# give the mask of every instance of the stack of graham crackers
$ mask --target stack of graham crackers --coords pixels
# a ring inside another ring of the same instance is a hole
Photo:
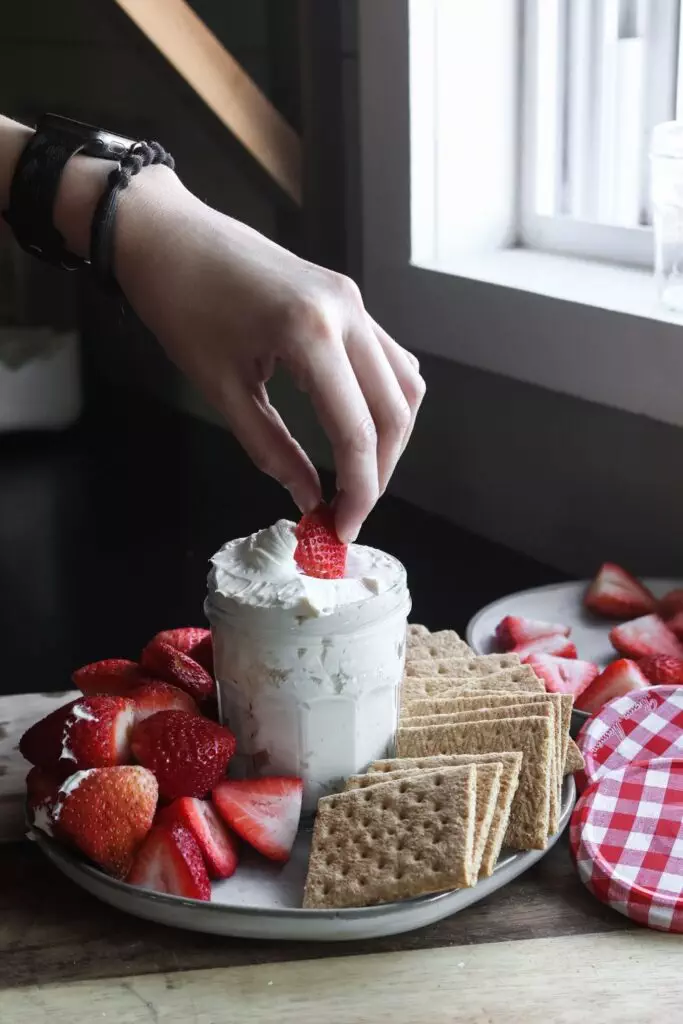
[[[580,753],[569,736],[572,700],[570,695],[546,693],[542,681],[513,654],[476,656],[453,630],[431,633],[422,625],[409,626],[396,758],[373,762],[365,774],[348,778],[344,792],[319,801],[304,899],[304,907],[363,906],[476,884],[477,878],[491,876],[503,845],[517,850],[544,849],[559,825],[562,776],[583,766]]]

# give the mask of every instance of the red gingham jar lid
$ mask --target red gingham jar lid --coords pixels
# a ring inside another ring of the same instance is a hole
[[[634,763],[604,774],[586,790],[575,807],[570,824],[570,844],[580,878],[596,897],[639,924],[662,931],[683,932],[683,760],[656,758],[644,763]]]
[[[585,761],[585,780],[589,785],[607,772],[620,768],[629,763],[647,761],[658,757],[683,758],[683,687],[669,686],[654,686],[647,689],[613,699],[582,727],[577,740]]]

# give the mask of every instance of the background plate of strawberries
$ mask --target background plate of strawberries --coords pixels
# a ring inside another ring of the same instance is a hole
[[[683,685],[683,579],[652,578],[638,579],[616,563],[603,563],[593,579],[555,584],[512,594],[495,601],[478,612],[467,626],[466,640],[477,653],[487,654],[499,651],[515,651],[525,664],[529,664],[551,692],[570,692],[574,698],[574,723],[577,728],[611,698],[653,685]]]

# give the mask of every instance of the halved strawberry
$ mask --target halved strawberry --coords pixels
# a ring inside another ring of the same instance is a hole
[[[192,658],[213,675],[213,652],[211,634],[210,630],[198,627],[179,627],[179,628],[163,630],[154,636],[151,642],[165,643]]]
[[[501,651],[510,651],[517,645],[542,638],[552,636],[569,636],[571,628],[561,624],[551,623],[519,616],[508,616],[503,618],[496,628],[496,635]]]
[[[647,615],[614,628],[609,633],[610,641],[617,651],[627,657],[637,660],[642,657],[657,654],[665,654],[674,657],[683,657],[683,645],[660,617],[656,615]]]
[[[68,778],[61,786],[53,815],[61,834],[67,837],[87,856],[116,877],[124,878],[130,869],[135,853],[152,826],[158,795],[157,782],[151,772],[140,766],[118,766],[105,768],[96,768],[78,772]]]
[[[654,611],[656,606],[656,600],[652,594],[639,580],[615,563],[604,562],[584,596],[584,605],[596,614],[607,617],[627,620],[642,616]]]
[[[141,664],[150,673],[190,694],[198,703],[211,698],[215,695],[215,683],[210,674],[194,659],[165,642],[154,639],[144,648],[141,657]]]
[[[211,802],[191,797],[183,797],[174,801],[158,813],[156,823],[167,825],[178,824],[188,829],[193,835],[200,849],[210,877],[217,879],[229,878],[234,872],[238,864],[239,842],[234,834],[229,831],[218,816]]]
[[[637,662],[639,668],[651,684],[664,684],[683,685],[683,659],[673,657],[665,655],[653,655],[642,658]]]
[[[202,797],[214,787],[224,775],[227,765],[235,750],[236,743],[234,735],[226,728],[195,714],[177,710],[158,712],[136,725],[132,734],[131,747],[136,760],[154,772],[158,780],[160,795],[168,801],[183,796]]]
[[[650,684],[636,663],[628,659],[619,659],[607,666],[603,671],[583,692],[575,702],[575,708],[594,715],[604,704],[613,699],[631,692],[646,689]]]
[[[574,643],[565,636],[557,635],[542,637],[513,647],[511,653],[516,653],[523,663],[531,656],[535,654],[550,654],[558,657],[571,658],[577,658],[577,651]]]
[[[683,640],[683,611],[681,611],[665,622],[667,626],[679,640]]]
[[[33,825],[50,835],[54,835],[54,824],[52,820],[53,811],[57,801],[59,788],[69,774],[59,770],[51,771],[35,766],[29,772],[26,778],[27,800],[27,811],[30,820]]]
[[[270,859],[281,862],[288,860],[297,833],[301,810],[303,788],[302,779],[293,777],[265,777],[243,780],[224,780],[215,787],[212,793],[212,799],[219,813],[229,826],[258,851]]]
[[[536,674],[544,683],[547,691],[555,693],[570,693],[576,699],[600,673],[600,668],[593,663],[571,658],[564,658],[546,654],[535,654],[528,657],[527,664],[531,666]]]
[[[62,764],[71,763],[72,770],[121,765],[130,761],[130,735],[135,719],[135,703],[131,700],[122,696],[104,695],[83,698],[73,704],[64,722],[60,760]]]
[[[342,578],[345,574],[347,551],[347,545],[341,542],[336,532],[333,510],[322,502],[317,508],[303,516],[296,528],[297,543],[294,554],[295,562],[302,573],[312,577],[330,579]]]
[[[657,607],[658,614],[665,620],[671,619],[679,613],[683,613],[683,589],[678,589],[670,590],[664,597],[659,600]]]
[[[144,672],[138,663],[124,659],[108,659],[84,665],[73,673],[72,678],[75,685],[86,695],[102,695],[109,694],[126,696],[132,686],[149,681],[149,675]]]
[[[129,690],[128,698],[135,704],[135,721],[138,722],[160,711],[167,710],[180,710],[199,715],[199,711],[195,702],[189,694],[175,686],[159,681],[152,681]]]
[[[179,824],[168,825],[155,825],[140,848],[126,880],[129,884],[191,899],[211,901],[211,885],[198,844],[190,831]]]
[[[24,758],[32,764],[50,770],[56,769],[62,754],[64,726],[71,709],[83,698],[79,698],[61,706],[34,724],[22,735],[19,745],[20,752]]]

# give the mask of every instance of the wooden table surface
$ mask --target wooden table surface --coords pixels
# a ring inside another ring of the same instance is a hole
[[[209,1024],[262,1022],[404,1024],[455,1021],[518,1024],[557,1024],[590,1020],[598,1024],[682,1021],[683,953],[679,938],[641,930],[591,897],[575,876],[565,836],[538,865],[486,900],[426,929],[385,939],[340,944],[260,942],[189,933],[138,920],[100,903],[59,874],[25,837],[21,809],[26,766],[15,747],[26,725],[69,698],[69,693],[0,698],[0,970],[0,1024],[109,1024]]]

